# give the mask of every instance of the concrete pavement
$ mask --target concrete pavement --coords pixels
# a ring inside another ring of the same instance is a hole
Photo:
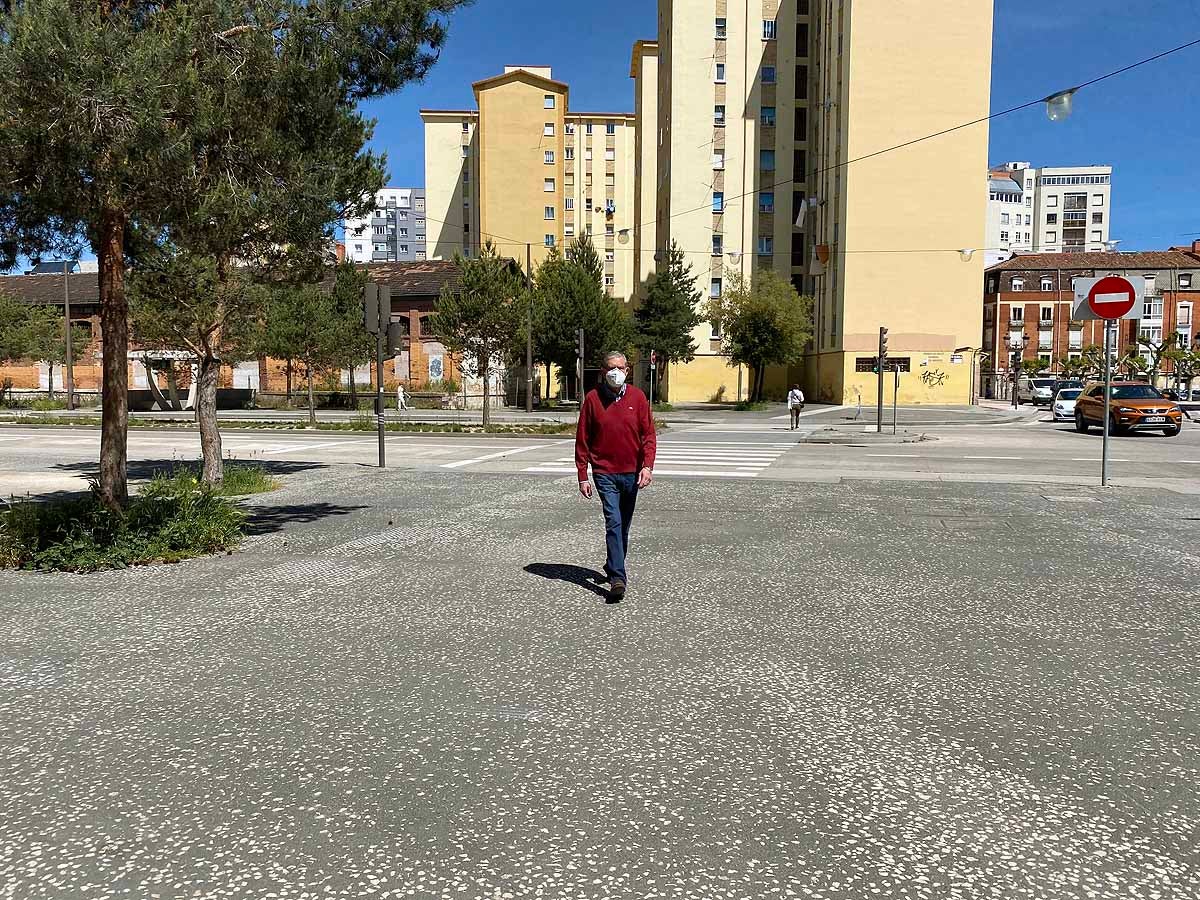
[[[598,505],[578,498],[567,478],[433,466],[419,471],[305,463],[302,451],[280,492],[254,498],[254,536],[233,556],[86,577],[0,573],[0,898],[173,898],[719,898],[1128,900],[1200,897],[1200,860],[1193,825],[1200,810],[1196,574],[1197,498],[1166,493],[1044,486],[662,478],[643,495],[634,528],[629,599],[607,607],[594,580],[603,556]]]

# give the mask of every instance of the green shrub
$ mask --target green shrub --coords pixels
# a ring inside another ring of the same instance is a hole
[[[743,400],[735,404],[735,410],[740,411],[761,411],[767,409],[767,403],[760,401],[755,401]]]
[[[233,548],[240,539],[246,515],[236,504],[200,484],[191,472],[179,471],[169,476],[157,476],[119,513],[107,508],[94,493],[86,498],[48,503],[32,501],[14,502],[0,517],[0,567],[79,572],[87,572],[160,562],[172,562]]]
[[[652,408],[654,412],[671,412],[675,410],[672,404],[668,402],[655,402]]]
[[[424,386],[417,389],[418,392],[424,392],[454,394],[459,393],[462,389],[462,385],[458,382],[452,379],[445,379],[443,380],[434,380],[429,382]]]

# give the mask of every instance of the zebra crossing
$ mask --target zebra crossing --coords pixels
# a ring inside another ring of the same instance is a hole
[[[654,469],[655,476],[683,476],[729,478],[755,478],[796,445],[767,442],[671,441],[659,441]],[[576,472],[573,456],[563,456],[556,459],[525,468],[524,472],[544,474],[572,474]]]

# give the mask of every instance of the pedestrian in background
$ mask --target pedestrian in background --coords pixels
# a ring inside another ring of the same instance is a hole
[[[397,406],[398,410],[408,410],[408,409],[404,387],[402,383],[397,383]]]
[[[642,390],[626,383],[629,367],[624,353],[612,352],[606,355],[600,384],[587,394],[581,406],[575,444],[575,455],[580,493],[589,500],[594,494],[588,479],[588,466],[602,505],[606,532],[606,562],[604,568],[609,584],[609,602],[619,602],[625,595],[628,582],[626,566],[630,527],[639,490],[651,484],[656,451],[656,433],[648,401]]]
[[[790,430],[798,430],[800,414],[804,407],[805,401],[805,397],[798,384],[793,384],[787,398],[787,402],[790,414]]]

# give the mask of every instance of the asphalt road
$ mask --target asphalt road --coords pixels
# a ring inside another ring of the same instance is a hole
[[[755,479],[794,482],[834,482],[865,479],[1032,484],[1095,484],[1099,477],[1101,442],[1099,432],[1079,436],[1070,424],[1049,422],[1046,415],[1025,408],[1023,422],[993,425],[911,426],[932,439],[914,444],[876,444],[872,426],[833,420],[839,431],[855,437],[857,447],[803,443],[804,436],[832,422],[828,411],[815,410],[798,433],[789,432],[786,416],[760,415],[703,425],[676,423],[660,435],[659,477],[717,480]],[[460,473],[509,473],[533,480],[573,473],[571,440],[555,438],[388,433],[386,449],[388,467]],[[96,428],[0,425],[0,496],[50,493],[85,488],[87,475],[95,470],[100,436]],[[223,439],[227,459],[260,463],[281,474],[317,467],[375,465],[378,439],[370,432],[227,430]],[[1178,438],[1146,433],[1114,438],[1111,443],[1111,474],[1115,485],[1138,488],[1154,486],[1185,493],[1200,491],[1200,426],[1189,422]],[[130,431],[131,473],[135,479],[199,456],[196,432],[155,428]]]
[[[253,535],[235,555],[85,577],[0,572],[0,897],[10,900],[141,898],[565,898],[1029,900],[1191,900],[1200,895],[1200,719],[1198,498],[1153,490],[848,480],[832,485],[776,478],[777,460],[753,477],[664,476],[642,496],[632,536],[631,591],[624,604],[605,605],[595,580],[603,556],[598,504],[574,496],[570,477],[521,472],[542,450],[445,469],[443,465],[538,442],[434,447],[427,463],[383,471],[308,461],[359,458],[358,445],[274,435],[258,439],[268,459],[295,466],[279,492],[254,498]],[[1006,439],[1033,450],[1099,443],[1033,426]],[[755,435],[758,446],[846,459],[855,448],[798,448],[785,433]],[[10,433],[49,466],[69,456],[66,446]],[[747,436],[703,432],[669,439],[683,453],[688,440],[735,448]],[[1196,446],[1190,438],[1125,441],[1143,455]],[[138,436],[142,458],[170,456],[163,435]],[[936,448],[978,446],[965,430]],[[69,433],[79,459],[95,436]]]

